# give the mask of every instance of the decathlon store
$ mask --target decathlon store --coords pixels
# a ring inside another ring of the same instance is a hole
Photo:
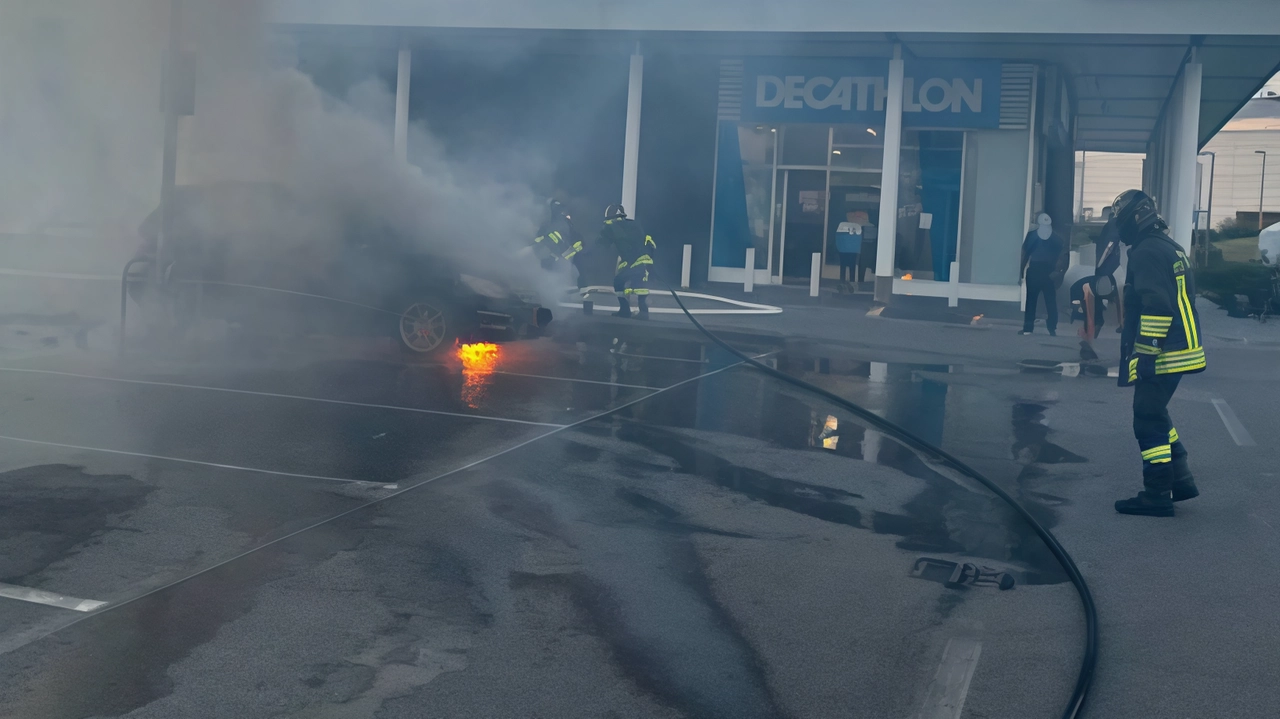
[[[1041,82],[1035,65],[986,59],[904,61],[900,147],[897,177],[885,177],[885,134],[889,59],[748,57],[721,60],[709,280],[742,282],[749,248],[754,250],[755,283],[808,281],[813,253],[821,254],[823,277],[834,278],[840,273],[835,238],[840,223],[850,219],[865,225],[860,279],[873,280],[878,254],[894,241],[895,291],[937,296],[1018,301],[1019,248],[1032,214],[1043,207],[1043,162],[1038,161],[1034,101]],[[879,233],[885,183],[897,183],[895,238]]]

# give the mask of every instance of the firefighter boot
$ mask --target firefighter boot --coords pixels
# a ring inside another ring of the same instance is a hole
[[[1173,471],[1171,463],[1158,464],[1144,463],[1143,474],[1144,490],[1132,499],[1116,501],[1115,506],[1116,511],[1123,514],[1162,517],[1174,517],[1174,506],[1170,489],[1173,481]]]
[[[1193,499],[1200,495],[1185,455],[1181,457],[1175,457],[1172,462],[1173,479],[1172,484],[1172,497],[1174,502],[1178,502]]]
[[[641,294],[637,299],[638,310],[636,318],[640,320],[649,320],[649,309],[647,301],[647,296]]]
[[[614,313],[614,317],[630,318],[632,314],[630,304],[627,298],[623,297],[618,297],[618,301],[620,309]]]

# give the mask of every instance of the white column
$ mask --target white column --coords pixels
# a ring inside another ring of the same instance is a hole
[[[874,300],[879,303],[888,303],[892,294],[896,245],[896,236],[904,78],[904,65],[901,55],[901,46],[894,46],[894,58],[890,61],[885,110],[884,145],[881,184],[881,194],[877,241],[876,277]]]
[[[755,265],[755,247],[750,247],[746,249],[746,254],[744,266],[744,293],[752,293],[754,289]]]
[[[820,293],[820,284],[822,257],[822,253],[813,253],[811,261],[810,297],[818,297]]]
[[[399,160],[407,162],[408,147],[409,103],[411,80],[412,58],[412,50],[403,45],[399,52],[396,97],[396,108],[394,132],[394,143],[395,155]]]
[[[631,217],[636,217],[636,204],[643,83],[644,61],[637,44],[636,53],[631,56],[630,63],[627,112],[625,131],[622,204]]]
[[[1184,68],[1179,96],[1181,107],[1171,107],[1169,111],[1179,113],[1178,134],[1171,144],[1172,173],[1176,175],[1174,186],[1175,192],[1165,216],[1171,227],[1172,237],[1185,251],[1190,252],[1194,227],[1194,211],[1198,206],[1197,178],[1198,158],[1198,139],[1201,96],[1202,66],[1194,53]]]
[[[683,248],[681,279],[681,288],[689,290],[691,279],[692,245],[686,243]]]

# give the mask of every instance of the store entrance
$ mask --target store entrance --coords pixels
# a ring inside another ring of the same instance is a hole
[[[812,253],[822,253],[827,219],[828,196],[826,170],[788,170],[782,171],[785,200],[782,207],[781,260],[779,264],[779,276],[782,281],[809,281]]]

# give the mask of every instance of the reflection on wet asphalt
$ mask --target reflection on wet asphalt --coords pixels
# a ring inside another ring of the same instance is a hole
[[[744,367],[718,348],[649,330],[623,337],[599,335],[503,346],[493,366],[360,360],[309,362],[284,368],[128,369],[128,376],[147,380],[452,412],[467,418],[177,388],[12,375],[0,392],[0,434],[411,486],[555,429],[496,419],[567,425],[616,410],[400,497],[352,486],[254,479],[221,470],[19,447],[0,469],[0,581],[112,602],[114,606],[73,625],[54,609],[1,604],[0,717],[171,716],[832,716],[906,716],[915,711],[949,637],[985,632],[990,653],[1030,651],[995,627],[1073,624],[1059,616],[1070,592],[1060,567],[1030,528],[988,491],[940,471],[901,444],[824,402]],[[1051,441],[1046,402],[999,389],[1001,376],[949,366],[884,364],[842,353],[799,352],[760,338],[750,351],[769,352],[779,368],[841,394],[960,456],[1001,472],[994,477],[1050,528],[1063,501],[1043,488],[1057,478],[1052,466],[1086,461]],[[921,556],[992,566],[1017,578],[1017,592],[950,587],[908,576]],[[999,686],[1059,686],[1069,678],[1077,637],[1064,629],[1062,653],[1026,662],[990,662],[985,669]],[[270,541],[352,510],[356,511],[167,588],[161,587]],[[1028,717],[1058,704],[1054,691],[1019,691]],[[667,387],[716,370],[715,376],[656,393],[641,387]],[[91,369],[123,377],[119,366]]]

